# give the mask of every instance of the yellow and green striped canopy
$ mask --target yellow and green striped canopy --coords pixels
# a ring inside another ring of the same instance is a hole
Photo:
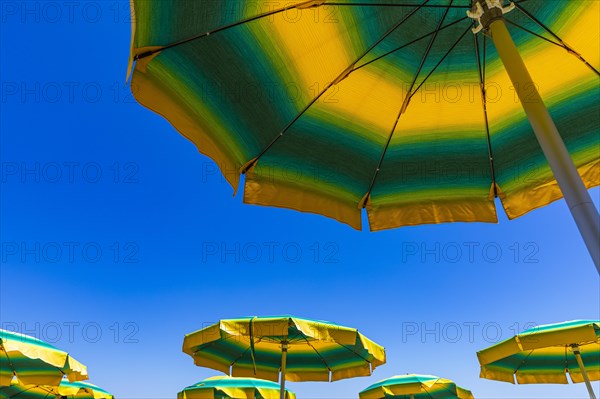
[[[408,374],[407,375],[395,376],[372,385],[359,393],[360,399],[472,399],[474,398],[471,392],[456,385],[453,381],[446,379],[430,375]]]
[[[221,377],[213,377],[186,388],[181,392],[178,393],[177,399],[280,399],[280,386],[274,382],[251,378]],[[286,389],[285,399],[295,399],[296,395],[292,392]]]
[[[366,208],[371,231],[417,224],[462,221],[497,222],[494,198],[498,195],[508,216],[512,219],[563,197],[491,40],[472,34],[473,21],[465,16],[472,0],[218,0],[132,0],[133,30],[131,58],[135,63],[130,86],[138,102],[168,119],[175,128],[215,162],[236,191],[241,173],[245,173],[244,202],[288,208],[325,215],[360,229],[362,208]],[[506,15],[509,28],[587,188],[600,185],[600,1],[518,0],[516,9]],[[485,90],[486,113],[483,106],[482,86]]]
[[[87,368],[66,353],[40,340],[33,337],[0,329],[0,387],[10,386],[15,376],[21,383],[27,385],[59,385],[65,375],[71,382],[88,379]]]
[[[385,363],[385,350],[353,328],[340,326],[332,323],[287,316],[274,317],[249,317],[222,320],[216,324],[185,336],[182,351],[193,357],[196,365],[211,368],[236,377],[254,377],[278,382],[282,358],[282,345],[287,344],[288,349],[286,372],[286,381],[334,381],[359,376],[368,376],[377,367]]]
[[[477,353],[481,367],[480,377],[483,378],[514,383],[516,378],[517,383],[521,384],[536,383],[569,383],[566,376],[567,372],[574,383],[579,383],[585,381],[571,348],[574,344],[578,346],[585,369],[590,380],[600,380],[600,321],[596,320],[592,321],[579,320],[549,325],[543,325],[526,331],[516,336]]]
[[[14,380],[10,387],[0,387],[0,398],[5,399],[47,399],[57,397],[63,399],[114,399],[114,396],[102,389],[86,382],[71,382],[64,380],[57,386],[33,385],[23,385]]]

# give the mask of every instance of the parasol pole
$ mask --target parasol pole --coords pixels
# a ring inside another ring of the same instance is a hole
[[[600,216],[592,201],[591,197],[585,186],[555,125],[533,81],[505,24],[504,13],[509,12],[514,8],[514,4],[508,7],[502,7],[502,0],[473,0],[473,8],[467,15],[481,23],[474,31],[476,33],[484,29],[490,34],[502,62],[511,80],[530,123],[578,228],[592,258],[598,272],[600,275]]]
[[[286,368],[287,358],[288,346],[288,342],[283,340],[282,345],[282,357],[281,364],[280,387],[280,399],[286,399],[285,396]]]
[[[584,366],[583,360],[582,360],[579,348],[577,345],[575,345],[571,347],[571,348],[576,359],[580,370],[584,379],[590,398],[591,399],[596,399],[596,397],[594,393],[588,376]]]

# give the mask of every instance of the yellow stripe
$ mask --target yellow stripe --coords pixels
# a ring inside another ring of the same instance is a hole
[[[456,200],[448,200],[424,201],[408,204],[375,207],[368,203],[367,207],[370,226],[372,231],[377,231],[404,226],[452,222],[479,222],[498,223],[493,197],[491,198],[483,198],[478,201],[472,199],[468,200],[464,198]]]

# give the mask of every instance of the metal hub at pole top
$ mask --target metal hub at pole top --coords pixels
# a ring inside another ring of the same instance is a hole
[[[492,22],[499,19],[503,19],[503,15],[511,11],[516,7],[511,1],[506,8],[503,4],[504,0],[472,0],[472,9],[467,11],[467,16],[472,19],[478,22],[477,27],[473,29],[473,33],[476,34],[483,30],[487,31]]]

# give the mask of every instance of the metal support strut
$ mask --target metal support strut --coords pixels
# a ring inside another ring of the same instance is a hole
[[[490,35],[508,74],[515,88],[525,112],[562,193],[568,205],[572,215],[591,256],[598,272],[600,275],[600,216],[592,201],[591,197],[584,184],[552,119],[533,81],[505,24],[504,14],[511,11],[515,6],[504,7],[501,0],[473,0],[473,9],[467,12],[468,16],[478,21],[478,27],[473,30],[475,34],[483,30]]]

